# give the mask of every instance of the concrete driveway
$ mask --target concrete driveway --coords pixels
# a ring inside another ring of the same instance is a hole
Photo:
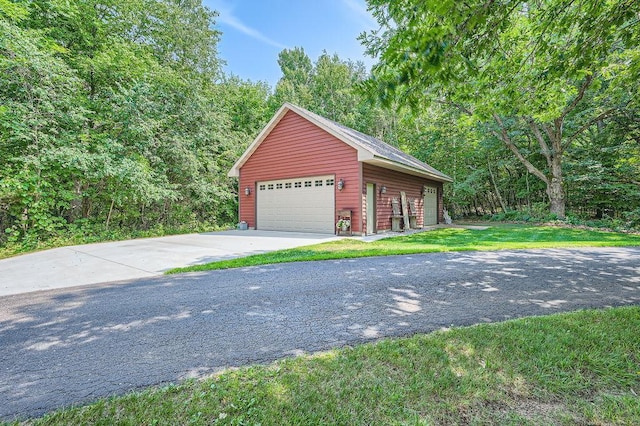
[[[70,287],[91,284],[157,276],[169,269],[227,259],[330,241],[339,238],[331,235],[268,231],[233,231],[213,232],[82,245],[58,248],[0,260],[0,296],[36,291]]]

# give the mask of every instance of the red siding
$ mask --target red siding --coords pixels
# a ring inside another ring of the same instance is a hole
[[[363,164],[363,176],[362,197],[365,202],[363,209],[364,221],[366,222],[366,188],[367,183],[372,183],[376,184],[376,200],[377,208],[376,219],[377,231],[390,230],[391,228],[392,205],[391,201],[394,197],[400,199],[400,191],[404,191],[408,199],[417,199],[417,226],[423,226],[423,218],[424,214],[423,205],[422,189],[424,185],[434,186],[438,188],[438,223],[443,222],[443,218],[442,183],[374,166],[367,164]],[[380,194],[380,187],[386,186],[386,193]],[[362,228],[366,230],[366,223],[364,223]]]
[[[352,225],[354,232],[361,233],[360,196],[360,164],[357,159],[357,151],[325,131],[293,112],[289,110],[240,169],[239,194],[239,213],[241,221],[246,221],[249,227],[256,227],[256,183],[260,181],[335,174],[335,209],[353,209]],[[346,182],[343,191],[338,191],[337,183],[341,178]],[[250,195],[246,196],[244,190],[248,185],[252,191]]]

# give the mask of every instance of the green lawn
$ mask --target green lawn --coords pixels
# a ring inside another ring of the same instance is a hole
[[[91,405],[57,412],[27,423],[53,425],[86,424],[167,425],[181,424],[210,425],[319,425],[323,424],[362,425],[386,424],[413,425],[495,424],[499,425],[582,424],[640,424],[640,306],[585,311],[448,330],[406,338],[394,339],[285,360],[268,365],[231,370],[209,379],[162,387],[100,401]]]
[[[365,242],[355,239],[347,239],[304,247],[273,252],[235,259],[169,270],[169,274],[174,273],[220,269],[289,262],[337,259],[450,251],[520,249],[598,246],[640,246],[640,235],[550,226],[510,225],[490,226],[484,230],[477,230],[454,228],[446,228],[404,236],[384,239],[373,242]]]

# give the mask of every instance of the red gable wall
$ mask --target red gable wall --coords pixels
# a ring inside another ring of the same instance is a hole
[[[293,112],[289,110],[248,159],[240,169],[239,190],[239,207],[240,221],[246,221],[249,227],[254,227],[256,223],[256,183],[261,181],[334,174],[336,183],[342,178],[345,182],[344,190],[340,191],[335,186],[335,209],[349,209],[353,211],[352,224],[353,232],[362,232],[361,223],[361,169],[357,157],[357,151],[325,131]],[[246,196],[244,191],[247,186],[251,188],[251,196]]]

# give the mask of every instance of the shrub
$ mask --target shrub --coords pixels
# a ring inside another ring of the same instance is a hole
[[[625,212],[623,215],[626,222],[626,226],[637,229],[640,228],[640,208],[636,209],[628,212]]]

